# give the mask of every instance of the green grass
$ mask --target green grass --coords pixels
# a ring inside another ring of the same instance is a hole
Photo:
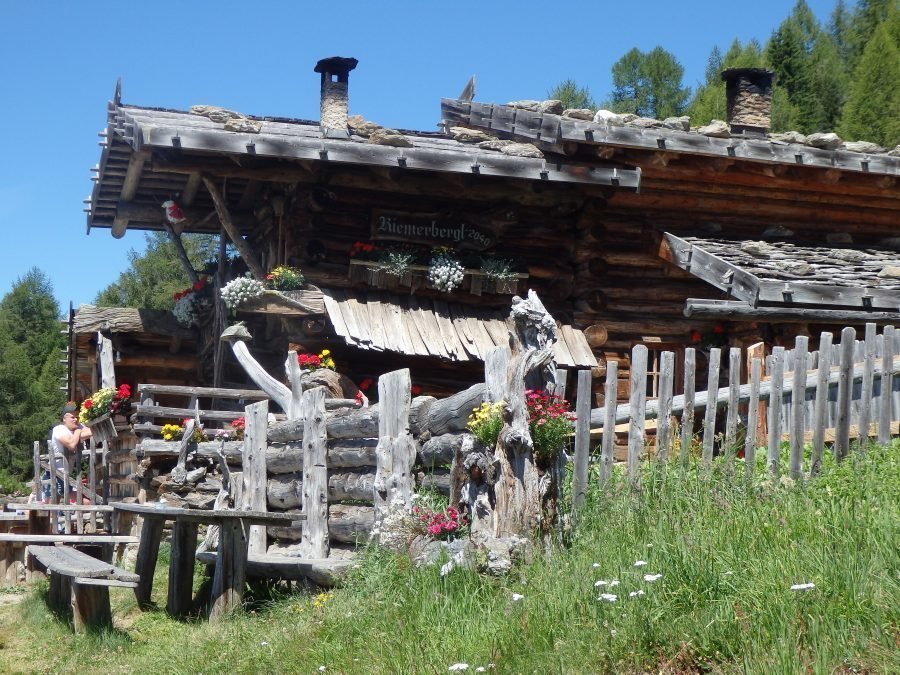
[[[772,485],[760,471],[752,482],[744,480],[740,466],[729,479],[718,466],[709,473],[672,466],[648,471],[635,489],[617,473],[606,493],[592,492],[569,537],[568,546],[539,557],[500,580],[457,569],[442,579],[437,568],[415,569],[408,560],[373,548],[362,556],[347,585],[328,596],[271,590],[246,611],[218,624],[173,621],[161,610],[140,613],[129,591],[111,589],[119,630],[98,635],[74,635],[45,609],[39,591],[20,605],[1,610],[0,671],[77,672],[312,672],[371,673],[445,673],[453,663],[469,663],[469,672],[492,663],[500,673],[627,673],[660,672],[769,673],[900,672],[900,552],[900,444],[825,466],[822,478],[793,484]],[[160,606],[165,604],[166,572],[162,554],[153,594]],[[791,584],[814,582],[812,591],[790,591]],[[616,593],[615,603],[597,600],[600,591]],[[616,579],[619,586],[599,588],[595,581]],[[643,581],[648,573],[663,574],[656,582]]]

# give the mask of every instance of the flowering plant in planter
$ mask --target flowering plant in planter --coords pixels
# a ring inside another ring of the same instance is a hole
[[[206,292],[207,286],[206,279],[202,277],[191,286],[173,295],[175,302],[173,313],[180,324],[187,326],[199,322],[201,312],[211,307],[211,302]]]
[[[509,259],[487,257],[481,259],[480,271],[488,278],[498,281],[509,281],[517,278],[517,274],[513,269],[513,261]]]
[[[335,370],[335,363],[331,355],[330,350],[325,349],[318,354],[301,353],[297,355],[299,367],[303,370],[313,370],[323,368]]]
[[[573,423],[576,418],[569,408],[569,403],[561,397],[537,390],[526,390],[526,404],[529,415],[529,428],[534,447],[535,456],[541,460],[548,461],[554,459],[559,451],[565,444],[573,429]]]
[[[300,269],[286,265],[282,265],[274,268],[266,277],[268,285],[274,290],[285,291],[296,290],[302,287],[305,281],[305,277]]]
[[[221,296],[226,306],[230,309],[234,309],[247,302],[262,295],[265,289],[264,285],[260,282],[252,278],[249,274],[235,279],[229,282],[220,290]]]
[[[125,412],[130,404],[131,390],[129,385],[123,384],[117,388],[107,387],[101,389],[94,393],[82,403],[78,417],[80,423],[87,424],[107,414],[115,414],[121,412]]]
[[[481,444],[492,449],[496,444],[499,433],[503,425],[501,413],[505,405],[504,401],[492,403],[486,402],[473,411],[469,417],[466,426]]]
[[[464,268],[451,249],[444,247],[438,247],[433,250],[433,254],[429,263],[428,280],[436,289],[445,292],[451,292],[462,284],[464,276]]]
[[[363,260],[371,260],[375,258],[378,250],[375,244],[357,241],[355,241],[348,255],[352,258],[357,258]]]
[[[410,270],[411,266],[415,263],[416,257],[416,253],[407,247],[399,246],[392,246],[378,252],[377,261],[380,267],[386,274],[397,277],[404,277]]]

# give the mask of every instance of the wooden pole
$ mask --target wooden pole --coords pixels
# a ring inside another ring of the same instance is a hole
[[[325,390],[320,387],[303,392],[300,415],[304,421],[303,453],[302,511],[306,518],[302,525],[301,551],[304,558],[327,558],[330,546],[328,528],[328,472],[326,450],[325,405]]]
[[[715,405],[707,405],[705,410],[702,446],[702,465],[707,468],[711,467],[713,458],[715,431],[715,424],[717,408]],[[721,350],[715,347],[710,349],[707,389],[708,396],[714,391],[718,391]]]
[[[736,454],[737,432],[739,417],[739,394],[741,367],[741,348],[731,348],[729,352],[729,393],[726,417],[726,428],[723,449],[727,463],[730,467]]]
[[[610,478],[613,461],[616,438],[615,429],[615,412],[617,405],[617,371],[618,363],[614,361],[607,361],[607,369],[605,385],[605,398],[606,420],[603,428],[602,439],[600,474],[600,483],[603,487]]]
[[[826,416],[829,394],[829,376],[832,360],[832,347],[833,335],[829,332],[823,332],[820,336],[819,344],[814,412],[812,445],[809,474],[811,478],[820,472],[824,446],[824,434],[826,423]]]
[[[883,332],[883,343],[882,370],[880,387],[881,395],[881,405],[878,423],[878,444],[887,445],[890,441],[891,434],[890,427],[892,419],[893,377],[891,366],[893,360],[894,326],[886,326]]]
[[[659,384],[659,413],[656,437],[657,444],[655,458],[657,462],[665,463],[668,459],[672,439],[671,420],[671,413],[674,382],[674,353],[670,351],[665,351],[661,354]]]
[[[34,490],[35,500],[37,502],[42,502],[41,468],[40,461],[40,441],[34,441],[33,446]]]
[[[376,524],[380,523],[388,513],[394,496],[407,507],[411,506],[411,496],[414,489],[412,471],[416,454],[415,442],[409,432],[409,414],[411,401],[409,369],[402,369],[381,375],[378,383],[379,403],[378,434],[379,439],[376,448],[376,476],[373,488]]]
[[[579,369],[577,379],[575,437],[575,453],[572,495],[574,509],[580,508],[585,502],[588,482],[588,471],[590,446],[591,373],[590,369]]]
[[[853,381],[852,375],[853,367],[853,356],[856,333],[852,327],[847,327],[842,330],[840,348],[840,361],[838,383],[838,392],[837,415],[835,430],[834,455],[836,461],[840,461],[846,457],[849,451],[850,424]]]
[[[202,179],[213,201],[221,224],[253,275],[258,281],[264,281],[266,273],[262,267],[255,252],[245,240],[238,229],[234,224],[222,195],[210,177],[203,175]]]
[[[780,470],[779,464],[782,422],[784,358],[784,347],[773,347],[771,358],[771,391],[769,400],[768,421],[768,436],[767,469],[773,477],[778,477]]]
[[[171,224],[166,219],[163,223],[169,238],[173,244],[180,262],[189,280],[191,285],[199,282],[199,277],[191,264],[182,242],[180,235],[176,233]]]
[[[261,401],[245,407],[245,431],[242,467],[244,488],[243,493],[243,509],[263,512],[267,511],[266,489],[267,479],[265,455],[267,444],[268,401]],[[262,525],[252,525],[249,531],[249,554],[265,554],[267,545],[266,527]]]
[[[790,462],[790,476],[794,481],[802,478],[802,464],[804,441],[804,417],[806,392],[805,388],[795,386],[792,390],[791,397]],[[794,358],[794,383],[806,382],[808,353],[808,337],[799,334],[795,339]]]
[[[640,462],[645,442],[644,436],[646,395],[646,376],[648,352],[647,347],[643,345],[636,345],[632,351],[630,386],[631,391],[630,400],[631,417],[629,432],[626,474],[633,483],[639,479]]]
[[[761,358],[753,358],[750,363],[750,399],[748,405],[748,418],[745,442],[745,473],[748,479],[754,475],[755,471],[757,439],[755,432],[757,428],[757,418],[761,411],[761,405],[759,399],[759,394],[762,365]]]
[[[868,322],[865,326],[863,376],[858,421],[858,450],[864,452],[869,441],[870,421],[872,419],[871,410],[873,394],[874,372],[875,361],[877,357],[876,350],[876,337],[877,333],[876,324]]]
[[[687,347],[685,351],[685,360],[683,406],[681,436],[680,459],[682,465],[686,467],[689,462],[690,447],[693,440],[694,410],[694,405],[696,370],[696,353],[694,347]],[[613,415],[613,424],[615,424],[615,415]]]

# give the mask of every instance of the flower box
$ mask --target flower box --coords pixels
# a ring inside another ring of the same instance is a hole
[[[97,444],[111,440],[117,437],[117,431],[111,415],[108,413],[86,422],[84,425],[91,429],[92,436]]]
[[[350,259],[349,278],[355,282],[361,282],[385,290],[395,290],[401,287],[406,287],[414,291],[420,288],[430,287],[427,278],[429,268],[425,265],[410,265],[407,273],[402,276],[388,274],[378,262]],[[521,273],[509,280],[499,280],[489,277],[479,270],[467,268],[464,272],[464,280],[461,288],[474,295],[491,294],[500,294],[511,295],[517,293],[521,280],[528,279],[529,275]]]

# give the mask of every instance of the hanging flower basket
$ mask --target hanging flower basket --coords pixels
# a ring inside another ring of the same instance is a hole
[[[108,413],[93,419],[86,422],[84,425],[91,429],[92,436],[97,444],[109,441],[117,437],[117,431],[111,415]]]

